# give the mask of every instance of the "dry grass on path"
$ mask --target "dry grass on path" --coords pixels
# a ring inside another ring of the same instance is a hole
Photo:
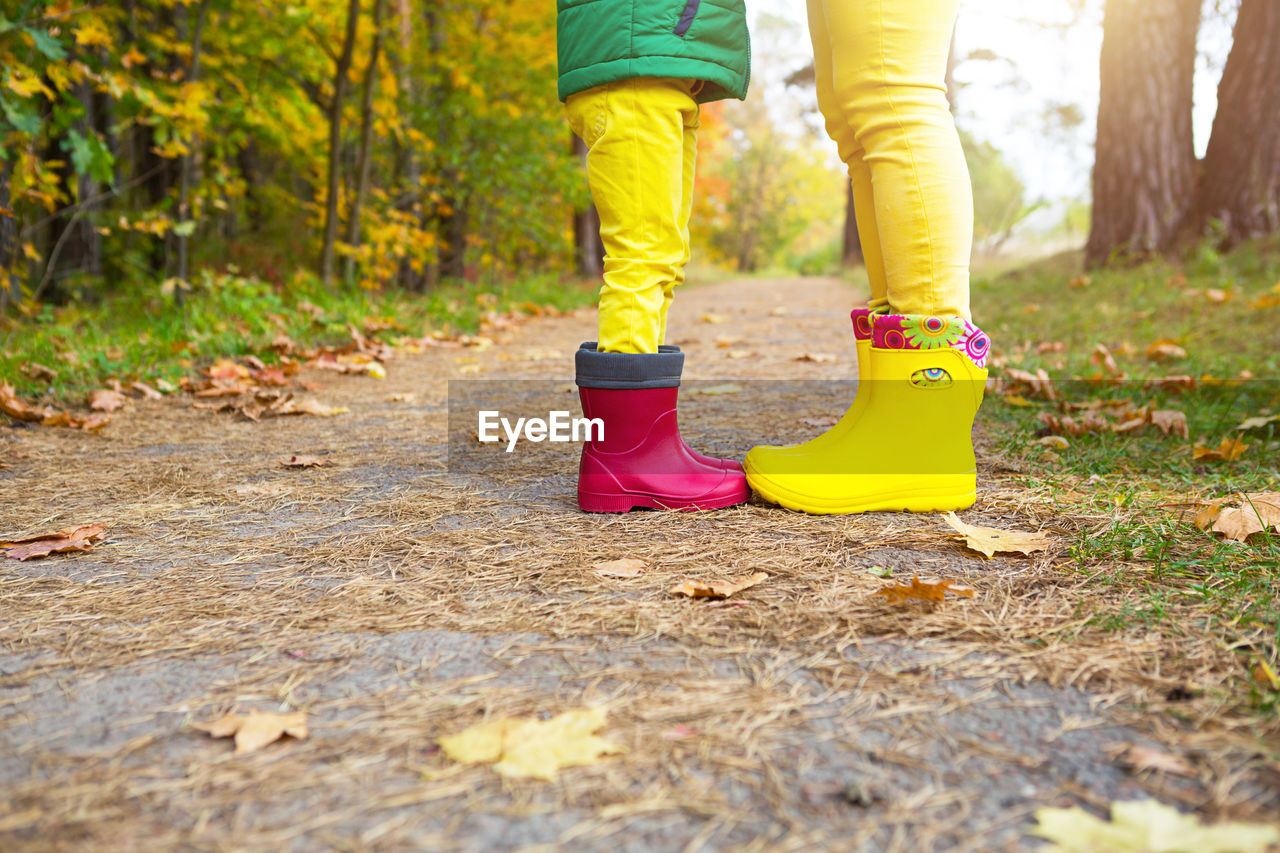
[[[1146,791],[1214,817],[1264,818],[1275,811],[1277,727],[1237,712],[1238,660],[1212,636],[1174,646],[1158,631],[1103,632],[1090,623],[1090,599],[1129,592],[1090,586],[1058,549],[1032,557],[985,559],[966,550],[937,516],[808,517],[757,504],[706,514],[581,515],[574,507],[571,456],[520,456],[504,467],[446,471],[447,379],[568,380],[570,353],[591,328],[587,315],[543,320],[500,333],[494,347],[397,356],[385,381],[335,376],[316,394],[348,415],[251,423],[191,410],[171,401],[133,404],[100,436],[44,430],[5,430],[0,478],[0,535],[94,522],[109,525],[109,543],[88,554],[8,565],[0,575],[0,735],[10,756],[0,762],[0,836],[29,847],[355,848],[512,849],[536,843],[631,849],[802,849],[835,843],[907,850],[1017,844],[1036,804],[1081,802],[1094,806]],[[722,284],[686,293],[675,328],[693,379],[821,378],[852,373],[851,337],[839,317],[850,293],[836,282]],[[438,755],[433,740],[480,719],[545,713],[608,701],[611,734],[628,753],[545,784],[500,782],[487,768],[457,768]],[[982,497],[971,522],[1050,533],[1065,543],[1091,519],[1062,516],[1049,493],[1028,489],[987,449]],[[232,708],[283,705],[311,712],[312,738],[240,758],[185,726]],[[762,430],[708,418],[715,401],[685,406],[690,441],[740,455],[757,438],[801,438],[804,401],[780,400],[756,413]],[[884,601],[870,566],[953,579],[978,590],[972,601],[899,605]],[[1109,749],[1141,740],[1189,760],[1194,778],[1126,771]],[[759,571],[770,579],[724,602],[684,601],[666,592],[682,579],[738,579]],[[625,556],[650,566],[636,579],[600,578],[590,566]],[[319,454],[331,467],[286,471],[279,462],[297,454]],[[795,361],[818,350],[837,361]]]

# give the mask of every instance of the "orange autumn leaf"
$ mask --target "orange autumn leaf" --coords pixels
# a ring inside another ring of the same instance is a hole
[[[1211,461],[1234,461],[1244,455],[1250,445],[1246,443],[1239,437],[1233,438],[1223,438],[1217,448],[1210,448],[1198,443],[1193,449],[1193,459]]]
[[[255,751],[276,741],[287,735],[296,739],[308,738],[307,714],[301,711],[283,714],[256,711],[245,714],[227,714],[217,720],[192,726],[216,738],[234,737],[236,755]]]
[[[675,595],[682,595],[692,598],[727,598],[739,592],[762,582],[770,577],[767,573],[759,572],[739,582],[707,582],[691,580],[673,586],[668,592]]]
[[[892,603],[900,603],[908,600],[943,601],[948,591],[962,597],[973,597],[976,593],[971,587],[955,585],[948,579],[922,579],[918,576],[913,576],[910,584],[886,587],[876,591],[874,595],[884,596]]]
[[[1145,354],[1149,359],[1158,361],[1169,360],[1179,360],[1187,358],[1187,351],[1173,340],[1169,339],[1160,339],[1147,347]]]
[[[102,540],[105,529],[103,525],[96,524],[72,528],[67,528],[56,533],[9,541],[0,541],[0,547],[6,558],[19,561],[48,556],[52,554],[91,550],[94,543]]]

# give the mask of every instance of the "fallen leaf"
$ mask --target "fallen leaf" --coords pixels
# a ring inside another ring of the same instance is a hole
[[[1035,404],[1027,399],[1023,396],[1018,394],[1006,394],[1001,398],[1006,404],[1017,407],[1033,407]]]
[[[792,360],[801,362],[824,363],[835,362],[837,359],[836,355],[823,353],[805,353]]]
[[[606,723],[607,708],[600,707],[567,711],[547,721],[514,717],[500,719],[474,725],[455,735],[439,738],[437,742],[448,758],[467,764],[490,763],[499,774],[507,777],[551,780],[561,768],[591,764],[602,756],[622,752],[621,748],[594,734]]]
[[[672,587],[669,592],[675,595],[682,595],[693,598],[727,598],[741,591],[759,584],[770,577],[767,573],[759,572],[741,581],[733,583],[727,582],[708,582],[689,580]]]
[[[1258,429],[1263,429],[1273,423],[1280,423],[1280,415],[1273,415],[1269,416],[1257,416],[1248,418],[1235,428],[1239,431],[1248,431]]]
[[[1187,358],[1187,351],[1171,339],[1160,339],[1147,347],[1145,354],[1149,359],[1158,361],[1169,360],[1179,360]]]
[[[700,322],[710,324],[721,324],[726,322],[730,319],[727,316],[713,313],[705,313],[700,318]]]
[[[1217,448],[1210,448],[1198,443],[1193,449],[1193,459],[1197,460],[1218,461],[1233,461],[1244,455],[1250,445],[1245,443],[1240,437],[1230,438],[1224,437]]]
[[[784,316],[789,314],[789,309],[784,306],[778,306],[769,311],[769,316]]]
[[[718,336],[716,339],[716,344],[717,348],[721,348],[728,349],[743,341],[742,337],[727,336]]]
[[[92,391],[88,394],[86,403],[91,410],[109,413],[113,412],[124,406],[128,399],[124,394],[113,390],[100,389]]]
[[[1228,301],[1233,297],[1234,292],[1222,289],[1212,288],[1204,291],[1205,298],[1211,303],[1216,304],[1222,304]]]
[[[997,552],[1016,552],[1028,555],[1035,551],[1046,550],[1052,543],[1052,538],[1046,534],[1016,531],[1007,531],[993,528],[970,525],[964,522],[953,512],[948,512],[944,518],[947,524],[960,535],[954,538],[965,541],[968,546],[990,558]]]
[[[57,375],[56,371],[44,365],[33,362],[26,362],[19,366],[19,371],[30,378],[35,381],[52,382],[56,379]]]
[[[1250,536],[1260,533],[1270,528],[1280,532],[1280,492],[1242,494],[1239,499],[1239,505],[1222,508],[1215,515],[1211,530],[1217,533],[1222,533],[1227,539],[1242,542],[1246,542]]]
[[[1113,751],[1114,756],[1119,762],[1136,772],[1147,771],[1157,771],[1190,778],[1194,778],[1197,774],[1193,766],[1184,759],[1154,747],[1136,744],[1126,744]]]
[[[35,406],[19,399],[13,386],[0,381],[0,411],[17,420],[29,422],[39,422],[54,414],[54,410],[47,407]]]
[[[416,401],[416,395],[412,393],[399,393],[391,395],[387,398],[388,402],[394,402],[411,403]]]
[[[1036,345],[1035,352],[1038,354],[1066,353],[1066,344],[1062,341],[1053,341],[1051,342],[1042,342]]]
[[[1280,691],[1280,678],[1271,666],[1264,660],[1258,660],[1257,664],[1251,669],[1251,676],[1254,682],[1259,685],[1270,689],[1273,691]]]
[[[1090,357],[1090,363],[1102,367],[1108,374],[1117,375],[1121,373],[1120,369],[1109,349],[1104,345],[1100,343],[1096,345],[1094,350]]]
[[[1079,419],[1069,415],[1058,415],[1047,412],[1040,412],[1038,419],[1050,433],[1075,437],[1091,433],[1106,432],[1113,429],[1114,425],[1104,417],[1091,411]]]
[[[752,357],[755,352],[744,350],[729,350],[725,353],[725,357],[729,359],[743,359]]]
[[[1008,386],[1022,390],[1024,387],[1028,395],[1049,400],[1056,400],[1058,395],[1050,376],[1044,369],[1038,368],[1034,374],[1028,371],[1017,368],[1006,368],[1002,375],[1007,390]]]
[[[1269,308],[1280,307],[1280,283],[1277,283],[1267,292],[1249,303],[1249,307],[1254,310],[1261,310]]]
[[[53,534],[49,534],[18,540],[0,541],[0,547],[6,558],[21,561],[61,553],[91,550],[94,543],[102,540],[105,529],[103,525],[96,524],[72,528],[67,528]]]
[[[1083,274],[1073,277],[1068,283],[1069,287],[1076,289],[1080,289],[1088,287],[1092,282],[1091,277]]]
[[[1111,803],[1111,822],[1097,818],[1080,808],[1040,808],[1035,813],[1037,824],[1030,833],[1054,842],[1057,853],[1265,853],[1268,847],[1280,840],[1280,829],[1265,824],[1223,823],[1205,826],[1195,815],[1186,815],[1153,799]]]
[[[154,400],[163,398],[163,394],[145,383],[136,381],[129,384],[130,389],[140,394],[146,399]]]
[[[616,560],[601,562],[593,564],[592,568],[596,574],[609,577],[632,578],[640,576],[650,566],[642,560],[630,558],[622,558]]]
[[[1178,393],[1194,390],[1197,384],[1197,379],[1189,375],[1172,375],[1170,376],[1153,378],[1147,381],[1146,385],[1152,388],[1173,391]]]
[[[1064,437],[1057,435],[1050,435],[1040,438],[1037,442],[1038,444],[1056,450],[1066,449],[1069,445],[1069,441]]]
[[[332,462],[313,455],[294,455],[288,459],[280,462],[281,467],[300,469],[300,468],[329,467],[333,465]]]
[[[1199,511],[1195,517],[1194,522],[1197,528],[1203,531],[1210,530],[1222,511],[1222,505],[1225,499],[1222,499],[1206,505]]]
[[[838,421],[836,417],[826,416],[827,417],[809,418],[803,418],[799,419],[799,423],[816,428],[828,428],[835,425]]]
[[[867,573],[880,578],[887,579],[893,577],[893,572],[892,568],[876,565],[868,568]]]
[[[193,728],[206,732],[215,738],[234,737],[236,755],[253,752],[278,740],[287,735],[296,739],[308,738],[307,713],[300,711],[285,714],[253,711],[247,714],[227,714],[218,720],[201,724],[194,724]]]
[[[1150,413],[1150,422],[1167,435],[1175,435],[1185,439],[1189,438],[1188,425],[1186,415],[1178,410],[1155,410]]]
[[[917,576],[913,576],[909,585],[897,585],[883,588],[872,594],[886,597],[892,604],[910,600],[944,601],[946,592],[950,591],[960,596],[972,598],[975,593],[971,587],[955,585],[948,579],[930,579],[922,580]]]

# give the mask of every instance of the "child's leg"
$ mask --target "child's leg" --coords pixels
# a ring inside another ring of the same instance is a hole
[[[959,0],[822,1],[832,52],[832,76],[837,116],[827,116],[844,122],[842,153],[861,148],[869,176],[889,299],[894,313],[969,316],[969,271],[973,226],[972,188],[964,156],[946,98],[945,69]]]
[[[831,38],[826,18],[825,0],[807,0],[809,28],[814,52],[814,66],[818,105],[824,116],[828,134],[837,144],[841,159],[846,163],[852,184],[858,232],[871,290],[870,307],[874,310],[888,306],[885,268],[876,221],[871,170],[865,159],[865,153],[858,142],[835,97]]]
[[[697,130],[699,126],[699,111],[682,114],[685,120],[682,159],[682,192],[679,216],[683,246],[683,256],[677,268],[675,277],[664,290],[664,298],[660,322],[660,343],[665,343],[667,314],[673,298],[675,288],[685,281],[686,267],[691,257],[690,224],[696,171],[697,149]]]
[[[602,86],[571,96],[565,104],[570,123],[588,146],[587,165],[588,179],[601,222],[601,237],[605,251],[604,278],[599,307],[599,352],[656,353],[661,339],[664,308],[686,257],[685,227],[682,215],[686,126],[697,117],[698,106],[690,94],[690,81],[660,78],[636,78]]]

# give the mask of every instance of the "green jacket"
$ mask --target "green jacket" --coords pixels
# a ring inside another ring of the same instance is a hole
[[[696,99],[700,102],[745,97],[750,75],[750,46],[744,0],[557,0],[557,35],[560,99],[599,85],[635,77],[670,77],[703,80],[704,84]]]

